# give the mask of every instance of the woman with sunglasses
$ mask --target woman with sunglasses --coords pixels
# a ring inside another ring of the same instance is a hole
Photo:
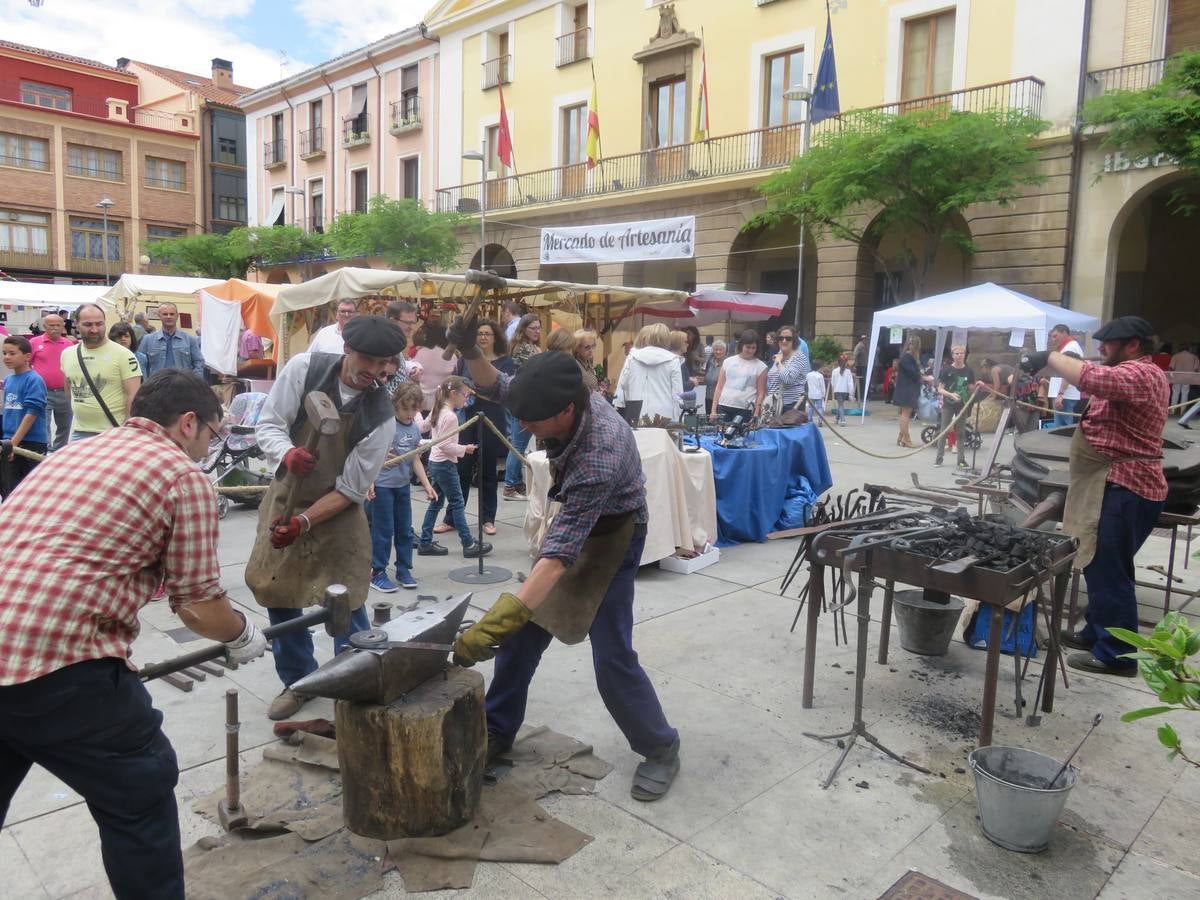
[[[758,416],[767,392],[767,365],[757,358],[759,339],[756,332],[748,329],[742,332],[737,343],[737,355],[727,358],[722,365],[713,397],[713,408],[717,414],[723,415],[728,422],[739,416],[749,418]]]
[[[767,376],[767,390],[769,394],[782,393],[782,409],[792,409],[800,403],[805,394],[806,377],[812,369],[806,354],[800,350],[795,328],[786,325],[777,332],[778,351],[774,354]]]

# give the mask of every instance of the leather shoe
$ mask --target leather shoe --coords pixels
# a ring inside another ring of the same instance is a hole
[[[291,718],[313,697],[285,688],[271,703],[268,710],[268,718],[274,721],[286,720]]]
[[[1086,651],[1090,651],[1095,643],[1086,639],[1080,634],[1076,634],[1064,629],[1060,633],[1060,643],[1065,646],[1075,650]]]
[[[1116,667],[1108,665],[1097,659],[1090,652],[1082,651],[1070,654],[1067,658],[1067,665],[1071,668],[1091,673],[1131,678],[1137,676],[1137,667],[1133,665]]]
[[[464,558],[477,558],[488,555],[492,551],[493,547],[491,543],[487,542],[477,542],[468,547],[464,548],[463,552]]]
[[[447,548],[435,542],[427,544],[418,544],[417,553],[420,556],[446,556],[449,552]]]

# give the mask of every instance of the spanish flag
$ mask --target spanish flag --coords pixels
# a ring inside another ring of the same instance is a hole
[[[588,108],[587,122],[588,126],[586,145],[587,167],[588,171],[594,168],[600,157],[600,132],[598,112],[598,98],[596,82],[593,74],[593,88]]]
[[[707,81],[706,56],[702,36],[701,49],[701,58],[702,65],[692,142],[700,142],[708,139],[710,126],[709,119],[709,107]]]

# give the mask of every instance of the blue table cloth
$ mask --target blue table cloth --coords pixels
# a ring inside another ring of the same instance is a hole
[[[716,493],[719,547],[742,542],[763,542],[770,531],[803,526],[806,511],[818,497],[833,485],[822,435],[815,425],[807,424],[780,429],[763,429],[751,433],[746,448],[732,449],[718,446],[716,436],[702,436],[700,445],[711,454]]]

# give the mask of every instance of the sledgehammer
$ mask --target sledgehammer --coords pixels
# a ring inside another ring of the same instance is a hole
[[[229,688],[226,692],[226,797],[218,803],[218,821],[227,832],[248,824],[248,817],[240,802],[239,756],[239,734],[240,726],[238,708],[238,690]]]

